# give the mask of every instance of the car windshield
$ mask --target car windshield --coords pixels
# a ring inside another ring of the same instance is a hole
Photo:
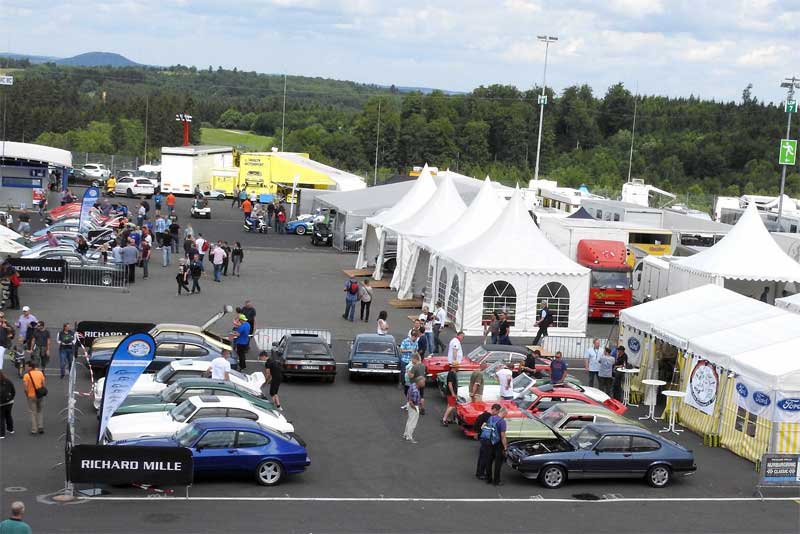
[[[559,406],[553,406],[538,416],[540,420],[552,427],[556,427],[557,424],[564,418],[565,414]]]
[[[612,271],[591,271],[591,287],[596,288],[612,288],[623,289],[631,287],[630,272]]]
[[[177,422],[184,422],[193,414],[196,409],[195,405],[191,401],[187,399],[187,400],[173,408],[170,412],[171,417]]]
[[[477,348],[470,352],[467,356],[468,359],[474,362],[478,362],[482,361],[485,356],[488,352],[485,348],[481,347],[477,347]]]
[[[569,441],[577,449],[589,449],[600,439],[601,435],[589,427],[586,427],[574,435]]]
[[[229,376],[238,378],[240,381],[245,382],[249,382],[249,377],[243,373],[239,371],[233,371],[233,370],[229,372]]]
[[[395,350],[394,345],[385,342],[371,341],[365,341],[363,342],[359,342],[357,348],[357,352],[363,353],[382,354],[394,354]]]
[[[179,396],[183,391],[183,389],[177,382],[170,385],[161,392],[160,397],[162,402],[169,403],[173,403]]]
[[[155,382],[160,383],[166,383],[170,376],[172,375],[173,371],[172,367],[169,364],[158,371],[155,377]]]
[[[297,355],[327,355],[328,353],[326,345],[322,343],[314,342],[292,342],[288,348],[288,354]]]
[[[197,439],[203,431],[194,425],[188,425],[176,433],[175,438],[180,445],[184,447],[188,447],[195,443]]]
[[[518,395],[529,389],[535,384],[535,379],[527,374],[522,373],[515,377],[512,381],[512,389],[514,393]]]

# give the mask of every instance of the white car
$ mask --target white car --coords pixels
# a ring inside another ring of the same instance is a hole
[[[87,163],[81,169],[85,174],[89,178],[103,180],[107,180],[110,176],[110,171],[105,165],[101,164],[91,163]]]
[[[222,200],[226,199],[226,194],[223,190],[201,190],[202,195],[207,199]]]
[[[519,375],[512,380],[512,387],[514,399],[521,399],[529,395],[529,390],[535,386],[536,380],[524,373]],[[602,404],[611,397],[598,389],[586,386],[576,386],[568,382],[564,382],[563,387],[568,387],[579,389],[588,397]],[[496,384],[484,386],[482,398],[483,401],[494,401],[500,399],[500,386]],[[460,386],[458,390],[457,398],[460,403],[470,402],[469,395],[469,386]]]
[[[179,378],[194,377],[200,377],[207,373],[210,367],[210,362],[201,360],[174,360],[154,374],[142,374],[130,390],[129,395],[141,395],[158,394],[169,385]],[[231,371],[229,375],[230,381],[251,391],[254,395],[262,396],[261,388],[265,381],[264,372],[255,372],[249,375],[236,371]],[[102,377],[96,382],[93,388],[93,404],[96,410],[100,410],[106,378]]]
[[[127,176],[119,179],[117,181],[114,188],[114,194],[120,196],[127,196],[131,197],[142,196],[151,197],[155,191],[153,184],[148,178],[131,176]]]
[[[191,397],[169,411],[128,414],[121,415],[111,418],[103,438],[105,442],[126,439],[133,439],[147,437],[160,437],[171,436],[192,422],[200,418],[219,417],[238,417],[252,420],[269,429],[283,433],[293,433],[295,428],[276,410],[266,410],[256,407],[241,397],[205,395]]]
[[[196,199],[194,200],[190,209],[190,218],[204,218],[211,219],[211,208],[209,204],[207,199]]]

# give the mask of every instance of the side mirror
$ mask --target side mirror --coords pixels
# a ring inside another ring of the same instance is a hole
[[[278,346],[278,342],[272,342],[271,346],[274,348],[277,348]]]

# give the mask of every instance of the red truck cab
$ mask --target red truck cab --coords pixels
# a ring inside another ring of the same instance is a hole
[[[620,241],[583,239],[577,243],[576,260],[580,265],[591,269],[591,280],[589,296],[589,318],[612,318],[619,317],[620,311],[632,306],[631,268],[627,261],[626,244]]]

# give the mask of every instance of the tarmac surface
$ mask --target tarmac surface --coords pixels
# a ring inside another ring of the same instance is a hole
[[[14,410],[17,433],[0,442],[0,508],[5,516],[12,500],[23,500],[34,532],[136,533],[141,532],[362,532],[682,532],[793,533],[800,531],[800,493],[771,491],[765,500],[752,497],[757,475],[752,464],[725,450],[703,446],[701,438],[688,431],[673,439],[695,450],[698,472],[658,491],[637,480],[572,481],[559,490],[548,490],[505,467],[502,487],[489,486],[473,478],[478,444],[461,436],[456,428],[439,426],[445,403],[434,388],[427,390],[427,414],[420,419],[414,446],[401,440],[405,417],[400,409],[401,391],[395,384],[380,380],[350,381],[342,364],[335,384],[295,380],[282,384],[280,392],[286,415],[307,442],[312,463],[308,470],[271,489],[259,486],[250,478],[196,480],[188,493],[177,487],[169,497],[135,488],[104,488],[108,493],[72,504],[52,504],[48,496],[64,488],[63,438],[66,380],[60,380],[53,362],[47,371],[46,434],[37,437],[29,434],[29,418],[20,386]],[[343,268],[351,268],[354,256],[311,246],[308,237],[248,235],[241,279],[228,277],[218,284],[204,277],[201,295],[175,297],[174,265],[161,269],[155,250],[149,280],[138,279],[129,291],[25,285],[20,292],[22,303],[30,305],[37,316],[52,325],[68,321],[93,320],[201,323],[225,304],[239,305],[248,297],[258,310],[257,325],[331,329],[337,362],[346,362],[349,341],[359,332],[374,332],[374,321],[381,308],[389,312],[390,329],[399,341],[407,330],[409,310],[395,310],[385,304],[393,293],[377,289],[370,323],[343,321]],[[191,221],[194,228],[210,239],[236,240],[245,235],[229,204],[220,202],[220,216],[207,221]],[[93,443],[98,427],[88,397],[79,398],[78,443]],[[79,391],[89,392],[88,373],[79,368]],[[590,324],[592,335],[607,334],[610,324]],[[230,319],[226,316],[214,329],[227,332]],[[642,415],[642,408],[631,408],[630,417]],[[468,349],[480,342],[474,338],[466,343]],[[261,368],[253,361],[247,371]]]

